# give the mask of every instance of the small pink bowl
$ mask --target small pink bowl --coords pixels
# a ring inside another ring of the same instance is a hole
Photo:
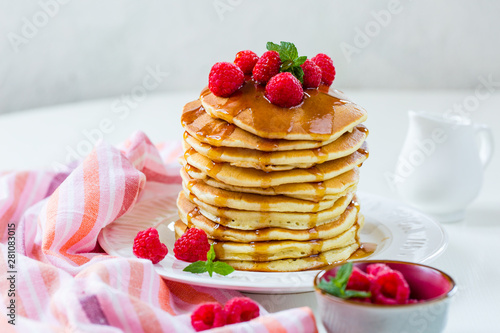
[[[324,325],[328,332],[347,332],[351,333],[362,332],[382,332],[386,333],[395,332],[442,332],[446,324],[449,301],[456,291],[456,284],[450,276],[440,270],[424,265],[409,262],[378,260],[359,260],[352,264],[365,272],[367,264],[382,263],[387,265],[393,269],[401,272],[409,284],[411,292],[410,298],[420,300],[418,303],[402,305],[382,305],[366,303],[342,299],[326,293],[317,287],[320,279],[335,275],[341,264],[335,265],[318,273],[314,281],[320,316]]]

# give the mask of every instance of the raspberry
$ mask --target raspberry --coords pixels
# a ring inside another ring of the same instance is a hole
[[[248,321],[255,318],[259,316],[260,311],[258,305],[254,301],[249,298],[245,297],[237,297],[239,298],[234,298],[227,302],[224,308],[227,316],[227,323],[230,324]]]
[[[366,270],[368,275],[373,275],[371,276],[375,277],[384,272],[388,271],[392,271],[392,269],[388,266],[385,264],[371,264],[367,266]]]
[[[254,80],[258,83],[263,84],[267,83],[271,78],[279,73],[280,68],[281,64],[281,60],[278,52],[274,51],[267,51],[259,58],[252,71]]]
[[[151,228],[138,232],[134,240],[133,247],[133,254],[139,258],[150,259],[154,265],[155,264],[162,260],[167,254],[168,252],[166,245],[160,242],[159,235],[157,230],[153,228]]]
[[[405,304],[409,301],[410,290],[409,286],[402,274],[398,271],[391,270],[381,272],[373,279],[370,290],[372,295],[372,302],[376,304],[392,305],[397,304]]]
[[[226,314],[224,310],[220,304],[215,302],[211,303],[205,303],[200,305],[196,309],[191,315],[191,323],[193,327],[197,332],[217,327],[221,327],[226,325]]]
[[[369,276],[358,268],[353,266],[353,270],[346,286],[346,289],[350,290],[365,291],[369,291],[370,289],[370,284],[371,282]]]
[[[325,54],[320,53],[311,59],[317,65],[321,68],[322,72],[322,82],[327,85],[330,86],[335,78],[335,74],[336,74],[332,59],[328,56]]]
[[[244,75],[240,68],[234,64],[227,62],[219,62],[212,66],[209,76],[209,88],[212,93],[217,96],[222,97],[228,97],[236,91],[243,85],[244,81]]]
[[[303,98],[304,94],[300,81],[294,76],[290,72],[285,72],[276,75],[271,78],[267,84],[265,90],[265,95],[268,100],[272,103],[281,107],[291,107],[300,104]]]
[[[315,88],[319,87],[320,81],[321,83],[322,73],[321,68],[312,61],[308,59],[301,65],[301,67],[304,73],[303,82],[304,89],[305,88]]]
[[[252,74],[253,69],[259,58],[253,51],[247,50],[237,52],[234,62],[243,72],[245,74]]]
[[[207,261],[207,252],[209,251],[210,247],[206,233],[203,230],[195,228],[190,228],[178,239],[177,239],[174,245],[174,254],[177,259],[186,261],[190,262],[201,261]]]

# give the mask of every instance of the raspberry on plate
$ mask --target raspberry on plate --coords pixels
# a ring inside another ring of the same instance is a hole
[[[227,323],[230,324],[249,321],[259,316],[260,312],[258,305],[251,299],[247,297],[237,297],[232,299],[227,302],[224,308],[227,316]]]
[[[322,82],[327,85],[330,86],[335,78],[335,74],[336,74],[332,59],[328,56],[326,54],[320,53],[319,54],[312,58],[311,60],[322,69]]]
[[[240,68],[233,63],[225,62],[219,62],[212,66],[209,76],[209,88],[212,93],[217,96],[222,97],[228,97],[239,89],[243,85],[244,81],[244,74]]]
[[[255,52],[249,50],[245,50],[237,53],[235,57],[234,63],[242,70],[244,74],[252,74],[253,69],[259,58]]]
[[[189,228],[182,236],[175,241],[174,246],[174,254],[177,259],[186,261],[188,262],[205,261],[207,260],[207,254],[210,249],[210,245],[206,234],[203,230],[196,228]]]
[[[215,302],[210,303],[206,303],[199,305],[196,309],[191,315],[191,323],[193,327],[197,332],[226,325],[226,313],[220,304]]]
[[[133,247],[133,254],[139,258],[150,259],[154,265],[155,264],[162,260],[167,254],[168,252],[166,245],[160,242],[158,231],[154,228],[148,228],[148,229],[138,232],[134,240]]]
[[[286,108],[295,106],[301,103],[304,95],[303,89],[301,84],[299,80],[289,72],[283,72],[285,73],[280,73],[272,77],[267,84],[265,88],[265,97],[272,103],[278,106]]]
[[[391,270],[380,272],[372,281],[370,291],[372,295],[372,302],[376,304],[392,305],[399,304],[405,304],[408,302],[410,294],[410,289],[408,284],[402,274],[399,271]]]
[[[279,73],[281,64],[281,60],[278,52],[274,51],[267,51],[259,58],[253,69],[253,78],[257,83],[264,84],[268,82],[271,78]]]
[[[303,70],[304,74],[303,79],[303,84],[304,88],[318,88],[321,82],[322,76],[322,72],[321,68],[312,61],[308,59],[300,66]]]

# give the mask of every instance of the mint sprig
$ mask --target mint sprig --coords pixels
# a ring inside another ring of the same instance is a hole
[[[318,288],[332,295],[343,299],[354,298],[364,298],[371,297],[371,293],[369,292],[353,290],[346,290],[346,288],[349,278],[352,274],[353,266],[352,262],[348,262],[340,267],[337,272],[335,277],[327,281],[328,280],[322,278],[318,284]]]
[[[282,63],[280,68],[280,72],[289,72],[293,74],[303,84],[303,80],[304,72],[300,66],[306,61],[307,57],[305,56],[298,56],[298,52],[297,49],[293,43],[281,41],[279,45],[269,41],[266,45],[266,48],[271,51],[276,51],[279,53],[280,59]]]
[[[197,261],[189,265],[182,270],[184,271],[199,274],[207,272],[211,278],[214,272],[220,275],[226,276],[234,271],[233,267],[224,262],[218,261],[214,261],[215,257],[215,251],[212,243],[207,254],[207,261]]]

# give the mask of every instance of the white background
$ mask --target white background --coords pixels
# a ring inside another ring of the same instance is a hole
[[[285,40],[295,42],[300,53],[311,57],[320,52],[328,53],[333,59],[338,73],[335,85],[341,89],[355,88],[370,89],[469,89],[476,85],[478,76],[492,75],[500,80],[500,19],[500,1],[485,0],[401,1],[379,0],[367,1],[211,0],[170,1],[98,0],[80,1],[74,0],[0,0],[0,113],[36,107],[126,94],[143,79],[147,68],[159,67],[170,75],[156,90],[200,89],[206,82],[210,67],[217,61],[232,61],[235,53],[243,49],[251,49],[260,54],[265,51],[265,42]],[[341,50],[348,44],[357,49],[349,57]],[[395,12],[388,17],[380,13],[390,9]],[[363,39],[358,31],[364,31],[368,37]]]

